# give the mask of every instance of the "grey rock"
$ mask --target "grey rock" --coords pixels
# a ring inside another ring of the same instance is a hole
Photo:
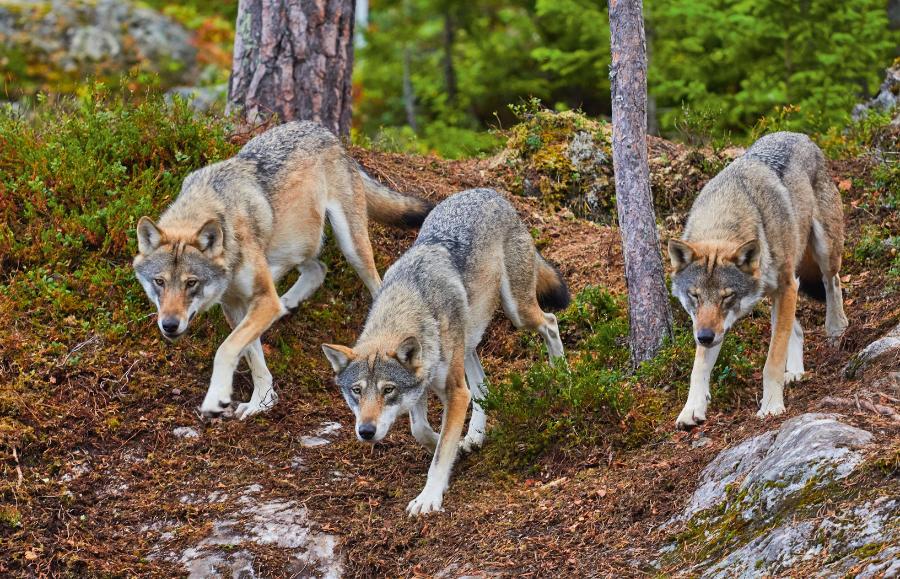
[[[900,323],[883,337],[873,342],[853,357],[847,364],[844,369],[844,376],[847,378],[853,378],[860,374],[871,362],[890,354],[895,354],[900,355]]]
[[[227,98],[228,88],[227,84],[219,84],[219,85],[204,87],[190,87],[186,86],[176,87],[167,91],[166,96],[167,101],[170,102],[176,97],[180,98],[185,101],[195,110],[202,113],[207,112],[219,105],[224,105]]]
[[[199,433],[195,429],[190,427],[183,426],[181,427],[177,427],[173,429],[173,433],[176,437],[192,439],[199,438]]]
[[[692,574],[718,578],[780,574],[803,562],[828,563],[823,576],[841,575],[850,569],[871,568],[874,575],[893,568],[892,546],[900,544],[900,527],[896,524],[900,494],[836,501],[823,516],[819,505],[820,495],[851,474],[863,460],[862,449],[873,440],[871,433],[840,422],[837,415],[810,413],[788,420],[778,429],[751,438],[721,452],[703,471],[698,487],[684,511],[667,524],[686,520],[706,538],[721,545],[718,553],[690,570]],[[676,543],[660,549],[659,555],[663,561],[677,556]]]
[[[18,1],[8,6],[0,5],[0,45],[17,49],[28,56],[29,61],[42,63],[45,67],[81,75],[123,73],[134,67],[160,75],[176,82],[191,81],[197,75],[196,52],[190,32],[176,22],[154,10],[138,6],[126,0],[97,0],[93,2],[75,0]]]
[[[900,111],[896,110],[900,102],[900,64],[895,64],[886,70],[885,79],[875,97],[865,103],[857,104],[854,108],[851,115],[854,120],[860,120],[866,117],[870,111],[883,112],[895,111],[895,121],[900,118]]]

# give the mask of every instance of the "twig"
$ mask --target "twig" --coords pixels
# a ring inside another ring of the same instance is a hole
[[[17,487],[21,486],[23,481],[23,475],[22,471],[20,467],[19,458],[17,454],[17,451],[15,447],[13,447],[12,452],[16,464],[17,480]]]
[[[832,397],[826,397],[822,399],[821,405],[826,406],[848,407],[851,408],[855,407],[860,411],[864,409],[877,414],[889,417],[896,422],[900,422],[900,414],[896,410],[889,406],[874,403],[870,400],[860,400],[859,396],[855,394],[855,399],[851,400],[846,398]]]

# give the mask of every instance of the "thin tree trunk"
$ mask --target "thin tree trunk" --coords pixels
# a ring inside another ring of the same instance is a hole
[[[455,103],[457,95],[457,83],[452,53],[455,40],[455,31],[452,13],[448,7],[444,13],[443,46],[444,50],[443,63],[446,92],[447,90],[448,101],[451,105]]]
[[[403,50],[402,87],[402,93],[408,125],[412,128],[414,132],[418,131],[416,119],[415,98],[414,90],[411,79],[411,54],[408,47]]]
[[[610,72],[612,92],[613,158],[618,216],[622,239],[629,307],[631,354],[635,365],[651,358],[657,353],[667,337],[672,337],[672,318],[650,188],[646,131],[647,117],[646,51],[641,0],[609,0],[612,63]]]
[[[299,119],[316,121],[341,136],[349,135],[351,116],[351,80],[353,57],[354,0],[240,0],[237,20],[232,72],[229,87],[228,110],[240,112],[248,123],[257,124],[276,114],[282,122]]]

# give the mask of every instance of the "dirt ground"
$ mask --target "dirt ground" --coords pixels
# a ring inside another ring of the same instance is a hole
[[[349,576],[656,576],[649,564],[677,529],[660,527],[685,505],[704,466],[723,448],[804,412],[820,410],[824,395],[851,397],[860,392],[899,394],[873,386],[873,376],[890,368],[880,367],[856,380],[844,380],[841,369],[854,353],[898,323],[900,302],[889,288],[885,273],[848,259],[843,271],[850,328],[839,347],[826,346],[823,333],[824,307],[804,299],[799,314],[806,332],[808,378],[787,390],[787,414],[762,422],[754,416],[759,389],[747,390],[732,410],[711,407],[706,425],[688,434],[673,429],[680,402],[672,398],[671,420],[659,428],[653,443],[628,451],[586,447],[560,460],[549,456],[528,473],[499,471],[478,452],[458,460],[442,513],[409,520],[403,510],[424,485],[429,457],[409,435],[405,418],[375,447],[356,442],[351,419],[318,346],[324,342],[353,343],[369,304],[368,294],[332,248],[330,278],[299,312],[278,322],[263,339],[281,400],[269,414],[241,422],[231,418],[203,422],[195,411],[207,387],[214,349],[226,330],[218,312],[199,319],[189,338],[171,346],[162,340],[150,314],[141,328],[143,347],[123,352],[99,341],[68,345],[68,355],[90,355],[104,364],[73,370],[62,360],[51,373],[32,376],[36,387],[53,393],[35,411],[52,418],[36,454],[4,453],[4,476],[21,490],[10,499],[22,514],[22,526],[0,534],[0,575],[178,576],[198,550],[218,548],[233,567],[243,561],[259,576],[314,576],[326,569]],[[617,231],[539,208],[535,201],[518,199],[517,207],[545,242],[543,253],[558,265],[574,291],[593,283],[624,292],[623,264]],[[399,190],[438,200],[459,189],[492,184],[490,161],[453,162],[356,150],[352,151],[373,175]],[[534,353],[522,353],[507,321],[497,320],[481,346],[487,375],[500,377],[533,361]],[[855,408],[843,411],[851,422],[876,434],[871,453],[896,453],[900,425]],[[382,271],[410,244],[415,235],[376,227],[375,246]],[[847,208],[849,248],[872,215],[850,204]],[[867,171],[864,165],[840,162],[832,167],[839,180]],[[248,399],[251,380],[242,366],[235,400]],[[0,380],[11,380],[9,365],[0,360]],[[745,321],[768,329],[767,315]],[[297,534],[287,537],[279,522]]]

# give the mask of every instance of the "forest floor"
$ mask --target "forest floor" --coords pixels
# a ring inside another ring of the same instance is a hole
[[[70,344],[51,370],[30,376],[36,393],[33,410],[50,421],[38,454],[4,450],[4,473],[12,489],[4,494],[0,572],[34,575],[172,576],[219,566],[251,569],[258,576],[445,576],[648,576],[686,572],[685,561],[658,570],[651,565],[680,529],[663,524],[683,509],[703,468],[724,448],[804,412],[822,410],[821,398],[879,392],[873,378],[897,369],[882,364],[855,381],[843,378],[842,369],[853,354],[897,324],[900,313],[896,278],[853,257],[865,225],[885,219],[863,207],[868,160],[834,161],[832,171],[844,192],[848,234],[843,280],[850,327],[838,347],[825,345],[823,305],[803,299],[798,313],[806,332],[807,379],[787,389],[787,414],[763,421],[756,418],[762,368],[755,370],[755,385],[740,389],[724,404],[714,399],[706,424],[690,433],[676,432],[673,424],[683,402],[672,388],[649,442],[632,448],[585,446],[563,454],[548,453],[527,470],[498,468],[488,447],[458,460],[442,512],[410,520],[403,510],[424,484],[430,456],[414,442],[402,418],[382,444],[360,444],[352,433],[352,415],[335,386],[319,345],[324,342],[353,343],[369,306],[369,295],[328,241],[330,271],[324,286],[295,314],[278,322],[263,338],[280,401],[269,413],[242,422],[232,418],[203,421],[195,411],[208,385],[214,349],[226,332],[218,311],[199,318],[187,339],[171,345],[161,338],[149,302],[143,327],[133,328],[143,346],[125,352],[99,338]],[[591,284],[624,293],[623,265],[618,230],[543,209],[533,200],[515,199],[522,215],[544,240],[543,254],[559,266],[574,293]],[[372,174],[398,190],[438,200],[460,189],[497,183],[489,160],[449,161],[353,149],[353,153]],[[525,350],[506,320],[498,316],[480,347],[487,375],[497,380],[538,360],[538,349]],[[900,425],[865,411],[843,411],[848,421],[875,434],[871,457],[896,455]],[[374,244],[381,271],[413,241],[414,234],[375,226]],[[768,315],[756,315],[737,326],[738,335],[768,336]],[[874,469],[851,481],[856,485],[897,485],[896,476]],[[243,366],[236,381],[236,400],[248,399],[252,381]],[[0,361],[0,382],[13,382],[13,365]],[[892,385],[881,382],[881,394],[900,397],[896,376]],[[755,360],[764,355],[768,339],[753,341]],[[90,357],[92,366],[67,364],[72,356]]]

